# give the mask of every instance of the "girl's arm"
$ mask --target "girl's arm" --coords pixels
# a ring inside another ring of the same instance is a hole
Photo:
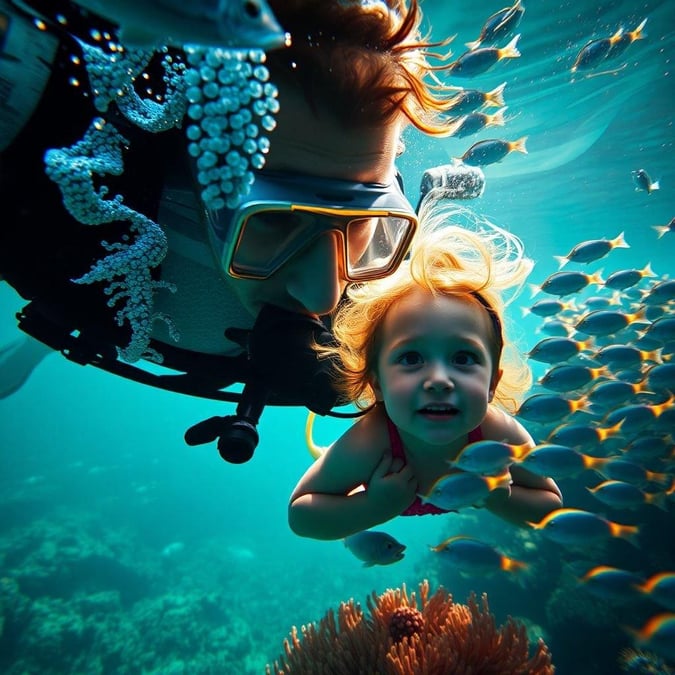
[[[363,418],[334,443],[332,447],[309,468],[292,493],[289,506],[289,525],[297,535],[319,539],[339,539],[382,523],[400,514],[415,498],[417,484],[409,466],[404,466],[401,460],[394,460],[389,450],[389,440],[379,410],[374,410]],[[367,489],[358,489],[365,484]]]
[[[499,489],[492,491],[485,503],[485,507],[496,515],[519,526],[526,526],[526,522],[538,522],[551,511],[562,507],[562,494],[558,486],[552,479],[538,476],[513,463],[509,469],[513,482],[509,491]],[[534,440],[520,423],[500,410],[490,407],[482,426],[484,437],[513,444],[529,443],[534,448]]]

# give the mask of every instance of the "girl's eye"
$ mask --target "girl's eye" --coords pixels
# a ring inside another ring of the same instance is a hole
[[[418,352],[410,351],[402,354],[397,358],[397,362],[402,365],[407,366],[420,365],[423,361],[422,356]]]
[[[458,352],[454,357],[454,362],[459,365],[473,365],[478,363],[480,361],[476,355],[469,352]]]

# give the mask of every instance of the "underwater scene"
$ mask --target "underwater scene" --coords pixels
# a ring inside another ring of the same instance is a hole
[[[376,528],[406,547],[402,560],[379,558],[367,547],[297,537],[288,526],[288,502],[295,485],[314,460],[305,438],[306,408],[266,406],[258,427],[260,442],[250,462],[224,463],[213,444],[190,447],[183,441],[186,430],[206,418],[231,414],[234,405],[151,388],[44,351],[25,352],[15,316],[26,303],[8,284],[0,282],[0,370],[20,358],[36,365],[21,386],[0,385],[0,671],[9,675],[76,673],[86,674],[421,673],[557,673],[561,675],[675,674],[675,153],[674,101],[675,4],[666,0],[523,0],[512,24],[486,43],[501,50],[491,67],[437,73],[443,85],[490,92],[472,129],[442,139],[407,130],[398,164],[409,200],[416,205],[425,172],[460,160],[480,166],[485,182],[481,195],[461,202],[461,207],[519,236],[535,265],[526,286],[508,307],[506,320],[535,377],[517,416],[537,442],[539,453],[521,459],[531,470],[556,479],[566,508],[527,528],[515,527],[476,507],[424,518],[397,518]],[[423,0],[424,21],[433,41],[453,36],[452,59],[459,59],[503,1]],[[445,666],[440,647],[408,653],[402,645],[379,671],[385,640],[398,642],[427,623],[432,634],[442,620],[453,629],[448,643],[470,664],[489,652],[483,667]],[[312,434],[317,446],[328,446],[350,426],[350,420],[316,416]],[[475,143],[498,139],[504,150],[498,162],[480,155]],[[490,553],[476,558],[453,544],[479,540]]]

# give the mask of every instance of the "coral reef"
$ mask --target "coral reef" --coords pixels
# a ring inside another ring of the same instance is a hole
[[[333,675],[360,673],[416,674],[473,673],[504,675],[522,673],[547,675],[554,672],[549,651],[543,640],[539,640],[533,655],[529,654],[529,645],[524,627],[509,618],[503,626],[497,628],[484,594],[479,605],[473,593],[469,598],[467,605],[456,604],[441,586],[431,597],[428,581],[419,584],[419,602],[414,592],[408,595],[405,588],[387,591],[379,596],[374,593],[367,600],[369,616],[352,600],[340,605],[336,619],[334,611],[330,610],[319,623],[301,627],[301,637],[295,627],[284,644],[284,654],[266,672],[270,675],[287,675],[291,673],[329,673]]]

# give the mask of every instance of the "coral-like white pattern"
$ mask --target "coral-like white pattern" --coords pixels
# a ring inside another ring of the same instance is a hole
[[[186,113],[191,121],[186,131],[189,141],[189,153],[195,163],[197,180],[202,187],[201,198],[208,209],[234,208],[249,191],[254,179],[253,171],[263,168],[270,141],[260,130],[272,131],[276,124],[274,116],[278,110],[277,91],[264,64],[265,54],[259,50],[231,50],[197,47],[185,48],[189,67],[163,50],[164,91],[161,102],[139,96],[136,90],[136,79],[144,73],[155,53],[148,50],[132,50],[116,47],[109,52],[80,41],[95,108],[104,114],[113,103],[129,121],[145,131],[156,133],[181,125]],[[47,174],[61,189],[65,206],[72,216],[84,224],[91,225],[127,220],[132,224],[120,243],[101,242],[109,254],[97,262],[88,273],[72,281],[82,284],[105,281],[109,307],[122,304],[115,315],[118,325],[129,322],[132,332],[130,344],[117,350],[121,359],[131,363],[141,358],[162,362],[161,354],[149,347],[153,322],[160,320],[167,323],[172,340],[180,339],[175,326],[168,316],[152,311],[154,292],[162,288],[176,291],[171,283],[152,280],[151,270],[160,265],[167,253],[167,239],[160,226],[124,204],[122,194],[107,199],[107,187],[95,188],[93,175],[121,175],[124,169],[121,148],[129,143],[110,123],[99,117],[92,124],[83,139],[69,148],[51,149],[44,154]]]
[[[152,297],[155,290],[161,288],[176,289],[169,283],[151,279],[151,270],[161,263],[167,253],[167,239],[162,229],[150,219],[125,205],[121,194],[106,199],[108,189],[104,186],[97,190],[93,181],[94,175],[119,175],[123,172],[122,148],[127,142],[112,125],[98,118],[92,124],[81,141],[68,148],[50,150],[45,154],[46,174],[60,187],[65,205],[71,215],[84,224],[93,225],[119,220],[130,220],[130,235],[125,235],[123,242],[114,243],[102,242],[103,246],[110,254],[97,262],[88,273],[73,281],[77,283],[108,282],[105,293],[111,296],[108,302],[109,307],[125,300],[124,306],[117,311],[116,320],[120,326],[127,320],[132,328],[132,338],[128,346],[119,350],[121,358],[130,363],[142,358],[161,361],[160,354],[148,348],[152,323],[157,320],[166,321],[173,339],[178,339],[175,327],[168,316],[152,312]]]

